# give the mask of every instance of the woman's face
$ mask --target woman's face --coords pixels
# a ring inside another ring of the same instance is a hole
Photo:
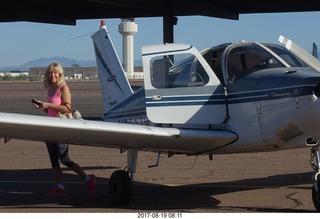
[[[60,73],[53,69],[49,74],[49,77],[50,81],[54,84],[58,82],[56,81],[58,81],[60,77]]]

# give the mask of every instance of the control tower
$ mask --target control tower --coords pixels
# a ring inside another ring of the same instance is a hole
[[[124,71],[128,74],[130,74],[134,72],[134,35],[138,30],[137,24],[134,22],[134,18],[122,18],[118,28],[119,33],[123,36],[123,63]]]

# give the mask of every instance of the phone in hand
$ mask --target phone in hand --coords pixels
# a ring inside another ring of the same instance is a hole
[[[36,106],[40,106],[42,104],[34,99],[31,100],[32,103],[38,105]]]

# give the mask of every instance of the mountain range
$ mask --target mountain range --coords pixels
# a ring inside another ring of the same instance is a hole
[[[76,60],[71,58],[61,57],[54,57],[50,58],[41,58],[27,62],[24,64],[17,66],[4,66],[0,67],[0,70],[5,71],[29,71],[30,68],[39,67],[47,67],[50,63],[54,62],[58,62],[59,63],[64,67],[71,67],[77,64],[81,67],[92,67],[96,66],[96,61],[94,60]]]

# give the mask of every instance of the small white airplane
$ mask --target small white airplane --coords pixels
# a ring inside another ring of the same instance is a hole
[[[60,118],[7,113],[0,113],[0,137],[6,139],[23,139],[37,141],[55,141],[72,144],[120,148],[122,152],[127,151],[127,170],[117,170],[110,176],[109,191],[116,204],[128,204],[131,197],[131,190],[137,163],[138,151],[152,151],[158,153],[166,153],[171,157],[177,154],[196,155],[208,155],[210,160],[216,154],[281,150],[307,146],[311,148],[312,156],[312,166],[314,170],[312,198],[316,209],[320,211],[319,171],[320,163],[319,147],[320,131],[320,118],[318,114],[320,107],[320,62],[293,42],[280,35],[279,41],[286,47],[268,43],[244,42],[223,44],[200,52],[191,45],[173,44],[146,46],[142,48],[144,75],[144,87],[133,93],[113,45],[106,27],[101,25],[101,29],[92,35],[105,110],[102,121],[66,119],[62,123]]]

